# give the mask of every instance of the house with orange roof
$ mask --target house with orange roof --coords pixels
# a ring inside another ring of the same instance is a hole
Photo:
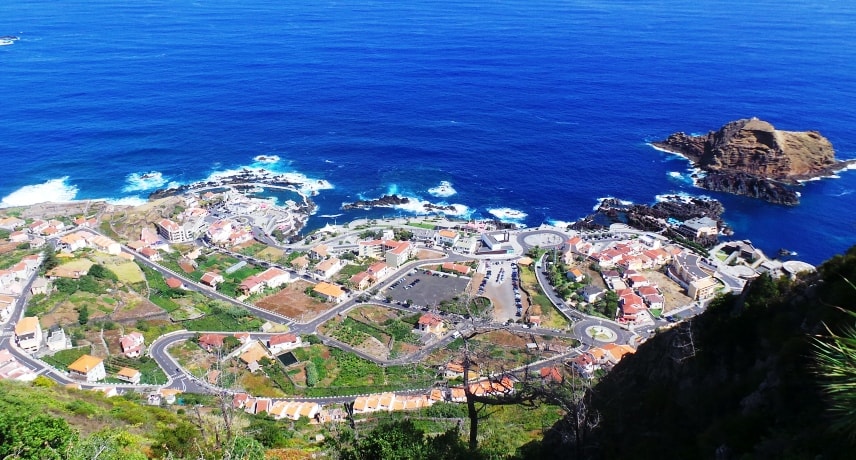
[[[265,285],[264,281],[255,275],[251,275],[246,278],[239,284],[238,289],[242,294],[246,295],[255,294],[260,292],[264,289]]]
[[[200,278],[200,283],[216,289],[217,284],[224,282],[224,277],[218,273],[212,272],[207,272]]]
[[[319,244],[309,249],[309,258],[316,260],[322,260],[328,257],[329,253],[329,247],[323,244]]]
[[[184,286],[183,282],[179,279],[175,277],[169,277],[166,281],[167,286],[172,289],[180,289]]]
[[[443,229],[436,232],[437,244],[444,245],[450,247],[456,243],[460,237],[459,233],[453,230],[447,229]]]
[[[305,256],[300,256],[290,261],[290,266],[299,271],[304,270],[308,267],[309,263],[309,259]]]
[[[443,390],[438,388],[435,388],[431,390],[429,394],[428,399],[434,402],[445,401],[446,399],[446,395]]]
[[[87,246],[87,243],[84,232],[75,232],[62,236],[59,240],[59,247],[65,250],[70,252],[74,252]]]
[[[103,359],[86,354],[81,356],[68,366],[69,377],[79,380],[84,380],[87,382],[96,382],[106,378],[106,371],[103,363]]]
[[[248,393],[237,393],[233,395],[232,407],[236,409],[242,409],[244,408],[249,397]]]
[[[465,389],[461,387],[454,387],[450,389],[450,400],[453,402],[466,402],[466,396]]]
[[[590,353],[586,352],[578,356],[571,361],[573,368],[580,374],[586,377],[590,378],[598,367],[596,365],[594,356]]]
[[[280,334],[270,337],[268,341],[268,347],[272,353],[276,354],[284,351],[293,349],[301,345],[301,338],[294,334],[286,333],[288,334]]]
[[[461,264],[457,264],[452,262],[444,262],[441,267],[442,270],[446,272],[454,273],[465,276],[469,275],[471,268],[470,266]]]
[[[584,280],[584,276],[582,272],[582,271],[577,268],[571,268],[567,273],[567,278],[578,283],[583,281]]]
[[[328,301],[335,302],[339,302],[345,299],[345,293],[340,287],[330,283],[321,281],[313,287],[313,292],[323,297]]]
[[[198,340],[198,345],[210,353],[212,350],[222,348],[224,343],[225,335],[212,333],[207,333],[201,335]]]
[[[286,283],[291,279],[289,273],[276,267],[270,267],[256,276],[263,281],[268,288],[276,288]]]
[[[625,356],[629,354],[634,354],[636,350],[632,347],[628,345],[619,345],[612,343],[603,346],[602,348],[606,353],[606,357],[610,362],[614,363],[618,363]]]
[[[269,357],[267,352],[260,342],[254,341],[249,345],[239,357],[240,360],[249,365],[252,363],[258,363],[262,358]]]
[[[318,278],[323,279],[328,279],[337,273],[344,265],[340,259],[333,257],[324,260],[318,263],[314,268],[313,272]]]
[[[393,393],[384,393],[380,395],[378,400],[378,404],[377,411],[390,411],[397,396]]]
[[[372,264],[367,268],[366,272],[378,280],[383,280],[394,272],[393,268],[384,262],[377,262]]]
[[[445,325],[442,318],[435,314],[431,313],[425,313],[418,318],[417,326],[420,331],[431,333],[438,335],[442,333],[445,329]]]
[[[562,372],[556,367],[547,367],[541,368],[539,372],[542,380],[546,383],[562,383],[564,378]]]
[[[28,352],[35,352],[40,348],[42,341],[42,332],[38,317],[32,316],[34,317],[25,317],[18,321],[15,326],[15,337],[19,347]]]
[[[113,255],[118,255],[121,251],[121,245],[117,242],[103,235],[96,235],[88,234],[86,236],[88,244],[97,250],[103,252]]]
[[[366,271],[362,271],[350,277],[349,281],[352,287],[358,290],[365,290],[369,288],[373,283],[375,279]]]
[[[141,372],[138,370],[126,367],[122,367],[116,374],[116,378],[123,381],[133,384],[139,384],[141,377]]]
[[[385,256],[386,263],[392,267],[398,268],[407,262],[413,255],[415,247],[414,245],[407,241],[402,241],[388,240],[384,242],[389,248],[386,253]]]

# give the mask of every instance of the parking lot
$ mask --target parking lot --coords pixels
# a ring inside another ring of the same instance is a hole
[[[382,292],[381,296],[391,296],[393,302],[406,303],[409,299],[413,306],[431,308],[437,306],[442,300],[451,300],[455,297],[463,294],[471,278],[435,272],[429,272],[419,269],[412,269]]]
[[[516,320],[520,318],[525,304],[522,293],[519,291],[517,266],[515,262],[506,260],[500,261],[488,261],[481,264],[478,271],[485,275],[478,288],[477,294],[491,299],[494,307],[493,314],[496,321]]]

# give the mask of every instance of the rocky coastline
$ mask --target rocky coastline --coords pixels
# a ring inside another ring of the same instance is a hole
[[[378,198],[369,200],[360,200],[350,203],[344,203],[341,207],[342,210],[352,210],[359,209],[366,210],[378,207],[390,208],[410,203],[410,199],[406,197],[402,197],[397,195],[385,195]],[[425,202],[422,207],[429,212],[455,211],[455,207],[451,205],[441,205]]]
[[[657,148],[682,155],[706,173],[696,181],[697,185],[705,189],[752,197],[783,205],[799,205],[799,194],[796,189],[802,181],[829,176],[856,163],[854,160],[838,161],[831,143],[817,131],[796,132],[777,130],[770,123],[754,118],[734,121],[704,135],[694,136],[681,132],[670,135],[667,139],[651,144]]]
[[[646,231],[666,233],[671,232],[673,225],[668,220],[684,221],[694,218],[707,217],[717,222],[718,226],[726,234],[732,233],[730,229],[721,217],[724,212],[724,207],[719,201],[711,199],[674,195],[665,197],[660,201],[652,205],[637,204],[629,203],[613,198],[603,199],[594,213],[588,215],[572,224],[569,228],[579,231],[599,231],[607,229],[611,224],[622,223]]]

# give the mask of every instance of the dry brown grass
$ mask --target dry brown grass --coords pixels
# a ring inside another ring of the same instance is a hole
[[[442,257],[443,253],[431,250],[426,249],[422,249],[418,251],[416,258],[420,260],[431,259],[436,259]]]
[[[312,284],[301,280],[290,284],[275,294],[266,297],[256,302],[255,305],[270,311],[303,321],[307,321],[334,307],[335,303],[325,303],[318,300],[305,294],[304,290]]]
[[[670,311],[678,307],[686,305],[692,302],[691,298],[687,296],[679,285],[670,279],[664,273],[653,271],[649,271],[643,273],[650,281],[657,284],[664,297],[665,303],[665,307],[663,313],[666,314]]]

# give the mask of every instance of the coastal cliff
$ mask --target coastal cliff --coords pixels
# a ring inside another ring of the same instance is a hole
[[[703,188],[759,198],[778,204],[794,205],[799,203],[799,194],[791,188],[801,181],[833,174],[854,161],[836,161],[833,147],[829,140],[816,131],[797,132],[777,130],[770,123],[754,118],[730,122],[719,129],[700,136],[692,136],[681,132],[670,135],[666,140],[652,143],[655,147],[686,156],[694,165],[708,173],[697,182]]]

